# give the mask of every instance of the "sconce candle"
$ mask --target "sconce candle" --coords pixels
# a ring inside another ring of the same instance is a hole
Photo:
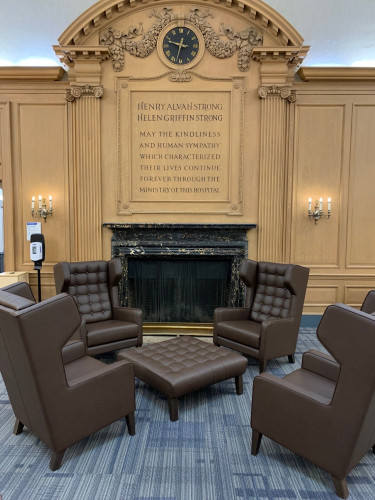
[[[315,224],[323,217],[330,218],[331,214],[331,197],[328,198],[327,208],[327,212],[326,215],[323,211],[323,198],[321,197],[315,201],[315,206],[313,211],[312,209],[312,205],[311,201],[312,201],[311,197],[309,198],[308,211],[308,217],[312,220],[314,220]]]
[[[52,197],[53,196],[49,195],[49,208],[47,208],[46,203],[46,199],[41,196],[43,195],[39,195],[39,203],[37,211],[34,204],[35,200],[35,196],[32,197],[31,208],[31,213],[32,217],[38,217],[36,216],[42,217],[45,223],[48,215],[52,216],[53,212],[52,203]]]

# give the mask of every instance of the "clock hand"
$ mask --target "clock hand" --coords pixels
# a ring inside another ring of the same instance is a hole
[[[182,46],[180,47],[185,48],[189,46],[185,44],[183,44],[183,37],[180,42],[171,41],[168,43],[172,43],[178,46]]]
[[[178,51],[177,56],[177,60],[178,62],[180,52],[181,50],[182,45],[183,47],[183,39],[182,37],[180,42]]]

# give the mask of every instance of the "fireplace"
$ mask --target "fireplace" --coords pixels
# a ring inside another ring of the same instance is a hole
[[[213,312],[216,307],[242,306],[244,302],[244,288],[239,278],[239,264],[248,254],[247,231],[257,226],[251,224],[231,225],[165,224],[102,224],[113,231],[111,246],[112,257],[121,259],[123,276],[119,289],[121,304],[132,307],[140,307],[143,311],[145,329],[161,329],[179,327],[188,325],[210,329],[213,318]]]

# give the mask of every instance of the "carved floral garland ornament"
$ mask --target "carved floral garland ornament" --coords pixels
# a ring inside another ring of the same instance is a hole
[[[206,18],[214,17],[207,8],[203,11],[197,8],[192,8],[189,14],[185,15],[185,20],[195,25],[203,35],[206,49],[214,56],[221,59],[231,57],[238,49],[238,66],[240,71],[245,71],[249,69],[251,51],[254,46],[261,46],[263,42],[261,33],[255,27],[249,27],[239,32],[234,32],[232,27],[221,24],[220,33],[216,33]],[[144,34],[142,22],[138,27],[130,26],[127,32],[119,32],[110,27],[100,36],[100,44],[108,46],[114,71],[119,72],[123,70],[125,61],[125,51],[137,57],[144,58],[151,54],[157,45],[158,37],[163,28],[176,19],[170,7],[164,7],[160,12],[155,10],[149,15],[157,19],[148,31]],[[142,39],[136,42],[135,38],[143,35]],[[229,40],[222,40],[224,36]]]

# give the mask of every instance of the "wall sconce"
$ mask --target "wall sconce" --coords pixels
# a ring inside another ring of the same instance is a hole
[[[315,223],[323,217],[330,218],[331,214],[331,197],[328,197],[327,208],[327,214],[324,213],[323,208],[323,200],[321,196],[318,201],[317,199],[315,203],[314,211],[312,211],[312,200],[310,196],[308,203],[308,216],[310,219],[314,219]]]
[[[34,207],[35,202],[35,198],[34,196],[32,197],[31,206],[31,213],[32,217],[36,217],[38,216],[44,219],[44,222],[46,222],[47,216],[50,215],[52,216],[53,212],[52,203],[52,196],[49,196],[49,208],[47,209],[46,203],[46,199],[39,195],[39,199],[38,208],[36,211]]]

